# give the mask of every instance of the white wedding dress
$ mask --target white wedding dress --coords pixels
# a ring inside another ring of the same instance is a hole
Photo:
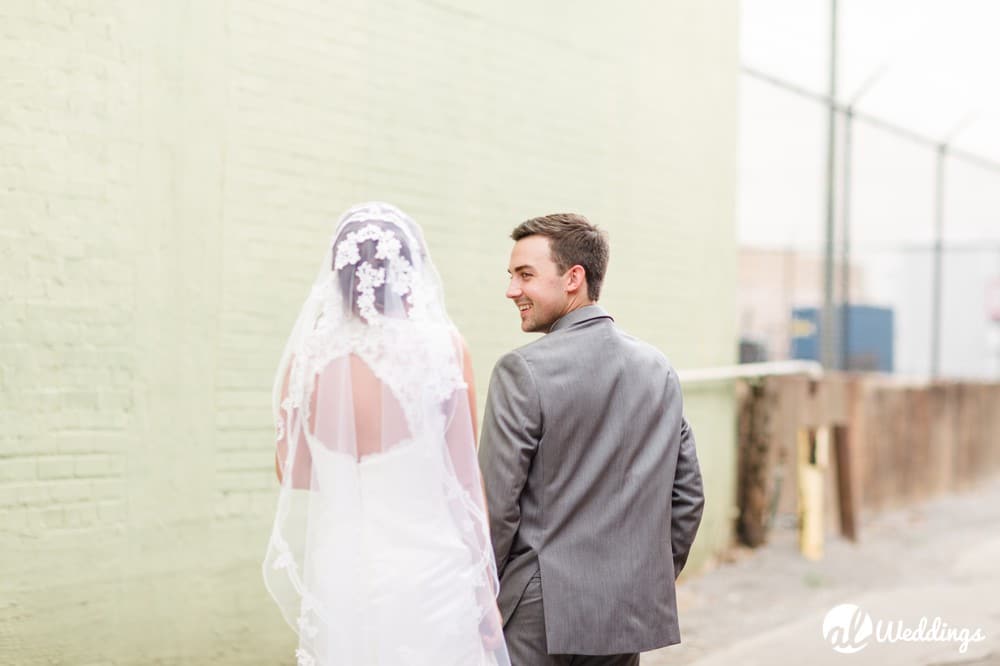
[[[314,501],[322,505],[322,519],[332,528],[321,535],[315,552],[321,556],[313,571],[316,587],[324,598],[340,598],[339,626],[327,636],[329,644],[317,652],[337,655],[344,664],[435,666],[475,666],[496,664],[495,658],[485,651],[479,633],[479,612],[473,585],[477,572],[457,527],[450,520],[444,488],[445,472],[436,443],[404,442],[387,452],[370,455],[359,461],[339,453],[313,451],[313,461],[321,472],[320,485],[336,489],[328,495],[321,491]],[[354,548],[344,548],[344,535],[354,535]],[[353,595],[342,594],[351,587]]]
[[[298,666],[510,666],[495,597],[497,580],[476,453],[472,411],[462,369],[462,341],[445,313],[440,284],[418,227],[398,210],[385,204],[367,204],[351,210],[341,219],[319,274],[296,321],[275,379],[276,458],[282,479],[274,524],[263,566],[264,582],[289,625],[299,634]]]

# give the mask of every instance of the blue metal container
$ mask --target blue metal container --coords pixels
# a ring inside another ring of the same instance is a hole
[[[891,308],[859,305],[852,305],[847,308],[846,343],[846,370],[893,372],[894,364],[894,314]],[[793,308],[790,355],[794,359],[819,360],[819,311],[816,307]],[[841,305],[837,311],[838,317],[842,323],[845,311]]]

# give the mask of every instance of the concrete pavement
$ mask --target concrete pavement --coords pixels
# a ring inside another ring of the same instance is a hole
[[[903,666],[956,664],[1000,666],[1000,483],[999,479],[962,494],[948,496],[914,507],[881,513],[864,519],[860,542],[856,545],[830,537],[823,560],[809,563],[796,552],[794,517],[784,517],[783,526],[775,530],[770,544],[756,551],[738,550],[723,564],[681,585],[678,591],[683,644],[643,655],[642,666],[692,664],[697,666],[807,664]],[[841,650],[857,650],[848,655],[836,651],[832,643],[838,639]],[[855,608],[830,609],[848,603]]]

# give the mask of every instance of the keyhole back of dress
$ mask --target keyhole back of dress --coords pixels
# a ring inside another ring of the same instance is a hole
[[[353,416],[357,450],[356,455],[359,460],[369,455],[383,453],[411,437],[410,431],[405,414],[392,390],[374,374],[369,366],[357,356],[352,354],[350,358],[350,384],[352,388]]]

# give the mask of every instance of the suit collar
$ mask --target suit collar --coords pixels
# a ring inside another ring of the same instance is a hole
[[[597,305],[587,305],[572,311],[556,321],[549,330],[550,333],[570,327],[593,319],[606,318],[612,321],[614,320],[604,309]]]

